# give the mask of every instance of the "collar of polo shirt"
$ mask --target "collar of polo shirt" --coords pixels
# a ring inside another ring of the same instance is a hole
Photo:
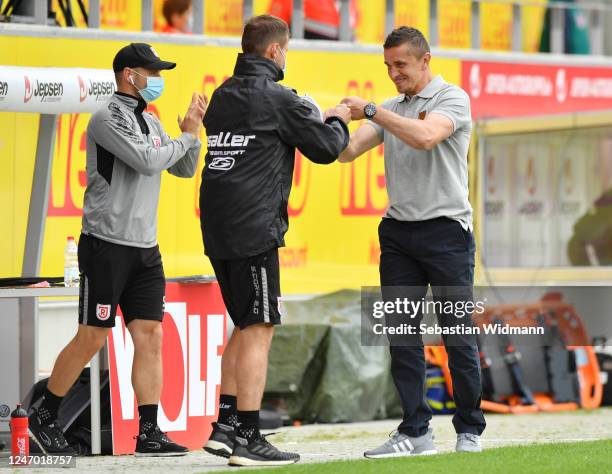
[[[436,94],[443,84],[443,79],[441,75],[436,75],[416,96],[427,99],[432,98]],[[410,100],[410,97],[405,94],[398,95],[398,102],[402,102],[406,100]]]

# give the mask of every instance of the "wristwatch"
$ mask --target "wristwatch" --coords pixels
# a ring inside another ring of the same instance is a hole
[[[375,103],[372,102],[367,104],[364,108],[364,114],[366,118],[371,120],[375,115],[377,111],[377,108]]]

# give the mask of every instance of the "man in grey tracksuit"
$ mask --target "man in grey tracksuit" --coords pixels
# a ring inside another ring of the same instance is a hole
[[[187,454],[187,449],[171,441],[157,426],[157,410],[162,388],[161,326],[164,310],[165,278],[157,240],[157,213],[162,171],[166,170],[175,176],[189,178],[195,175],[201,145],[198,138],[206,105],[205,99],[195,93],[184,119],[178,118],[182,134],[176,139],[169,138],[157,117],[145,111],[147,104],[160,96],[164,85],[159,71],[174,68],[176,64],[161,60],[153,48],[146,44],[139,43],[126,46],[117,53],[113,63],[118,90],[105,105],[92,116],[87,129],[87,187],[85,192],[82,225],[78,254],[81,275],[79,305],[79,327],[76,335],[59,355],[52,372],[41,405],[33,410],[28,420],[32,437],[46,454],[73,453],[56,421],[60,403],[91,357],[103,346],[110,328],[114,327],[117,305],[121,306],[124,320],[134,343],[132,382],[138,403],[139,415],[139,433],[136,444],[136,456],[173,456]]]

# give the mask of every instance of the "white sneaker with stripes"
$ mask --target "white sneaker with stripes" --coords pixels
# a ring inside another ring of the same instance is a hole
[[[433,431],[430,427],[425,435],[418,437],[409,437],[408,435],[395,431],[390,434],[390,438],[380,446],[374,449],[366,451],[364,457],[373,459],[420,455],[430,455],[437,454],[438,452],[433,442]]]

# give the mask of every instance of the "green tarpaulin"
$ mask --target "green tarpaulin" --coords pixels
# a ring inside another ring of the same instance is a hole
[[[365,347],[361,344],[360,321],[361,316],[360,291],[342,291],[303,301],[284,301],[283,324],[276,328],[270,353],[269,368],[266,389],[266,399],[283,399],[290,417],[310,422],[351,422],[401,416],[401,408],[389,371],[390,361],[388,347]]]

